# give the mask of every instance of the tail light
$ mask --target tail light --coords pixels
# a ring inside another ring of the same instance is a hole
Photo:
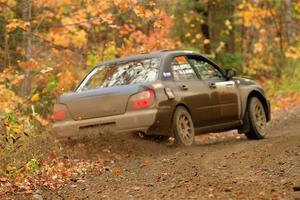
[[[65,118],[65,112],[63,111],[56,111],[53,115],[53,119],[56,120],[61,120]]]
[[[155,98],[155,94],[154,90],[150,90],[150,89],[138,93],[131,96],[130,101],[129,101],[131,105],[129,106],[132,107],[135,109],[141,109],[150,107],[154,102]]]

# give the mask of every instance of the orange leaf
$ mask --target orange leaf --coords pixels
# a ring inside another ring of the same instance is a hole
[[[151,159],[150,157],[145,157],[143,161],[144,163],[144,165],[148,165],[150,163]]]
[[[114,167],[112,171],[115,176],[120,176],[121,174],[121,169],[117,167],[115,169]]]

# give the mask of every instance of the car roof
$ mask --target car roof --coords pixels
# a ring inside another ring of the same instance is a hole
[[[136,60],[140,60],[154,58],[170,56],[183,55],[197,55],[202,56],[198,53],[193,51],[187,50],[161,50],[159,51],[154,51],[152,52],[139,54],[127,56],[119,58],[104,62],[98,65],[98,66],[103,65],[107,65],[119,63],[128,62]]]

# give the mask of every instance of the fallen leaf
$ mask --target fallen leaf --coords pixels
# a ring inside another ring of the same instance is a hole
[[[31,98],[32,101],[35,102],[39,101],[40,98],[38,93],[34,94]]]
[[[150,163],[151,159],[150,157],[145,157],[143,161],[144,165],[148,165]]]
[[[73,197],[70,197],[66,200],[77,200],[77,199]]]
[[[121,174],[121,169],[117,167],[115,169],[114,167],[112,171],[115,176],[120,176]]]
[[[24,194],[25,193],[27,195],[33,194],[31,193],[34,191],[30,190],[25,190]]]

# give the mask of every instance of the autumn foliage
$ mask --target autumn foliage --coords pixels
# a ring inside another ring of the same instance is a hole
[[[57,95],[73,90],[79,82],[92,67],[104,61],[127,55],[165,49],[191,49],[207,54],[225,67],[234,67],[243,75],[254,78],[267,86],[269,96],[278,99],[277,107],[285,107],[300,98],[295,93],[300,92],[300,33],[300,2],[295,0],[245,0],[229,1],[225,0],[197,1],[176,0],[174,1],[106,0],[0,0],[0,149],[0,182],[6,189],[0,192],[17,191],[24,186],[23,191],[29,193],[40,184],[55,189],[58,183],[46,180],[47,176],[64,181],[70,178],[75,169],[73,161],[54,158],[42,162],[39,158],[43,155],[53,153],[53,147],[42,151],[29,149],[33,146],[39,146],[40,142],[46,140],[54,142],[49,131],[53,106]],[[287,81],[285,79],[290,79],[284,90],[278,98],[277,92]],[[117,175],[121,173],[117,167],[113,172]],[[32,178],[33,174],[39,174],[39,178]],[[281,96],[290,95],[287,100]],[[16,189],[9,189],[13,184]]]

